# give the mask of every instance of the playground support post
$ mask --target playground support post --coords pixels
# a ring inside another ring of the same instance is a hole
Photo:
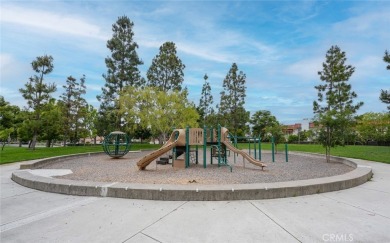
[[[220,167],[221,161],[221,127],[218,123],[217,139],[218,137],[217,142],[218,140],[218,151],[219,149],[218,156],[218,167]]]
[[[259,160],[263,159],[261,157],[261,137],[259,136],[258,140],[259,138],[259,148],[258,146],[259,154]]]
[[[196,164],[198,164],[198,145],[196,145]]]
[[[213,128],[210,128],[210,142],[212,143],[214,140],[214,132]],[[210,163],[213,164],[213,160],[212,149],[210,149]]]
[[[187,126],[186,129],[186,147],[185,145],[186,149],[185,162],[185,168],[188,168],[190,163],[189,162],[190,159],[188,158],[190,158],[189,151],[190,153],[189,149],[190,150],[189,146],[190,148],[189,143],[189,126]]]
[[[251,155],[251,145],[250,138],[248,143],[249,151],[249,155]]]
[[[288,162],[288,145],[289,144],[285,143],[285,150],[286,162]]]
[[[234,136],[234,145],[237,149],[237,138],[238,137]],[[237,154],[235,152],[234,154],[234,163],[236,163],[236,158]]]
[[[172,167],[174,162],[176,159],[176,147],[177,146],[173,147],[172,152]],[[178,136],[175,132],[175,140],[176,140]],[[175,127],[172,127],[172,131],[176,130],[175,129]],[[156,166],[157,168],[157,163]]]
[[[275,162],[275,155],[274,157],[275,153],[275,147],[274,138],[272,135],[271,141],[272,145],[271,143],[272,147],[272,162]]]
[[[257,141],[255,137],[253,138],[254,140],[254,158],[257,159],[257,148],[256,150]]]
[[[207,128],[208,127],[204,126],[203,137],[204,135],[203,139],[204,137],[203,146],[203,167],[206,168],[206,157],[207,141]]]

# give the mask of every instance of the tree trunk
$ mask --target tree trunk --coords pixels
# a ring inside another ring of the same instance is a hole
[[[331,134],[329,126],[327,128],[327,139],[328,139],[326,147],[326,160],[328,164],[330,161],[330,148],[331,140],[331,136],[330,136]]]
[[[330,163],[330,146],[327,146],[326,149],[326,159],[327,163]]]
[[[35,150],[35,148],[37,140],[37,134],[38,133],[34,132],[33,139],[31,141],[29,148],[33,150]]]

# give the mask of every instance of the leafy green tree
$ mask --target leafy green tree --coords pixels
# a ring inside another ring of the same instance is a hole
[[[213,97],[211,93],[211,88],[209,82],[207,81],[208,77],[205,73],[204,79],[204,83],[202,87],[202,91],[198,109],[200,115],[201,127],[206,126],[210,126],[217,125],[210,122],[213,121],[209,118],[214,114],[214,110],[212,106],[213,104]]]
[[[106,82],[101,95],[97,96],[97,99],[101,102],[100,109],[101,116],[105,118],[105,125],[109,127],[108,130],[117,129],[115,130],[120,130],[122,126],[122,119],[120,111],[120,105],[118,101],[120,92],[127,86],[131,86],[138,87],[144,85],[145,81],[140,75],[140,72],[138,66],[143,64],[136,51],[138,44],[133,39],[134,35],[133,30],[134,23],[127,17],[122,15],[112,26],[113,35],[111,39],[107,41],[107,47],[111,53],[111,57],[107,57],[105,61],[108,71],[103,76]]]
[[[10,134],[14,132],[14,128],[10,127],[12,128],[1,129],[0,132],[0,141],[2,145],[2,149],[1,150],[3,151],[6,144],[10,142],[11,139]]]
[[[9,136],[14,141],[17,137],[17,128],[19,127],[22,122],[20,115],[20,111],[21,112],[19,107],[14,105],[10,105],[10,103],[6,101],[5,100],[3,96],[0,96],[0,131],[8,129],[11,129],[7,131],[12,131],[11,133],[7,135],[7,140]]]
[[[154,87],[146,87],[143,89],[137,89],[132,87],[128,87],[121,97],[120,101],[122,104],[122,112],[125,116],[125,120],[128,121],[129,128],[134,132],[137,127],[150,128],[153,135],[159,135],[159,139],[160,143],[166,140],[166,136],[171,132],[174,127],[179,128],[183,128],[187,126],[194,127],[198,127],[197,120],[199,116],[193,103],[189,102],[185,92],[173,91],[166,92]]]
[[[221,96],[219,108],[219,112],[221,115],[223,120],[222,121],[223,125],[229,129],[232,134],[239,135],[244,135],[248,128],[246,124],[249,120],[249,112],[246,112],[245,108],[244,108],[246,93],[245,94],[246,89],[245,84],[246,80],[246,76],[243,72],[238,70],[238,66],[234,62],[223,82],[223,90],[220,94]]]
[[[40,139],[45,140],[46,140],[46,147],[51,147],[53,142],[54,141],[60,139],[63,131],[63,127],[61,122],[62,118],[62,114],[60,106],[56,103],[55,99],[52,98],[48,103],[43,106],[41,120],[42,118],[42,125],[44,128],[41,135],[40,134]]]
[[[150,138],[152,135],[151,130],[148,128],[143,127],[139,125],[139,127],[138,125],[134,132],[134,138],[138,138],[142,141],[140,142],[143,143],[143,140]]]
[[[33,135],[31,123],[31,117],[33,117],[33,112],[26,109],[22,109],[24,110],[21,110],[17,117],[19,118],[20,123],[16,126],[17,138],[19,142],[19,147],[21,147],[23,143],[29,142],[29,148],[31,143],[31,138]]]
[[[278,144],[286,142],[285,141],[285,136],[283,132],[283,130],[285,127],[277,121],[275,122],[274,122],[265,128],[266,136],[266,141],[272,141],[272,136],[274,139],[276,154],[278,151]]]
[[[98,113],[97,112],[97,117],[95,125],[96,129],[96,132],[97,136],[103,137],[106,136],[112,131],[108,121],[107,114],[103,114],[100,109]]]
[[[86,101],[82,96],[86,94],[85,75],[83,75],[79,82],[71,76],[67,77],[66,83],[63,87],[65,91],[60,97],[60,105],[62,109],[63,117],[63,127],[64,135],[63,133],[64,143],[64,147],[69,139],[73,143],[77,142],[79,138],[79,131],[83,125],[84,119],[88,105]]]
[[[305,131],[299,131],[298,134],[298,141],[299,143],[305,141],[307,141],[308,137],[308,131],[304,130]]]
[[[96,144],[96,138],[98,135],[98,130],[97,126],[98,122],[98,111],[91,105],[89,105],[85,108],[87,109],[85,113],[84,120],[84,131],[86,132],[86,136],[84,137],[89,137],[94,140],[93,144]]]
[[[356,92],[351,91],[351,85],[347,83],[354,72],[355,68],[350,65],[346,65],[345,63],[347,59],[345,53],[341,51],[338,46],[333,46],[327,51],[326,60],[323,64],[323,70],[318,72],[320,78],[323,83],[314,87],[318,92],[318,101],[313,101],[313,110],[316,116],[316,123],[319,128],[319,140],[326,150],[326,158],[328,163],[330,160],[330,149],[338,145],[345,145],[345,135],[344,131],[351,127],[354,122],[354,115],[359,108],[363,105],[363,102],[353,103],[353,101],[357,96]]]
[[[264,110],[259,110],[261,111],[256,111],[252,116],[250,120],[251,126],[252,124],[252,135],[257,137],[260,136],[263,142],[264,141],[268,141],[268,138],[266,128],[269,127],[279,124],[275,116],[272,115],[270,111]]]
[[[299,139],[298,135],[297,135],[291,134],[293,135],[289,135],[288,138],[288,143],[298,143]]]
[[[368,112],[359,117],[357,124],[356,129],[361,138],[366,145],[370,142],[375,142],[378,144],[383,144],[390,143],[390,113],[380,113]]]
[[[16,131],[17,116],[20,111],[19,107],[10,105],[10,103],[6,101],[5,100],[3,96],[0,96],[0,141],[2,144],[2,151],[4,148],[4,146],[12,140],[13,134],[16,134],[15,129]]]
[[[171,90],[182,91],[182,84],[184,80],[184,70],[185,66],[177,55],[175,43],[171,42],[165,42],[160,48],[159,54],[153,59],[152,63],[147,72],[148,85],[150,86],[157,87],[163,91],[167,91]]]
[[[44,105],[49,102],[51,98],[51,94],[56,91],[56,84],[46,84],[44,81],[44,76],[52,72],[54,67],[53,64],[53,59],[51,56],[45,55],[36,58],[31,64],[33,69],[37,74],[29,78],[29,82],[25,84],[25,88],[19,89],[23,96],[27,101],[28,107],[33,110],[33,114],[32,119],[30,124],[33,132],[31,145],[30,148],[34,150],[37,140],[37,138],[42,130],[41,117],[42,110]]]

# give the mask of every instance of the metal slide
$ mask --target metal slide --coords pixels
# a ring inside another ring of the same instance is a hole
[[[262,167],[262,169],[267,166],[266,165],[260,161],[255,159],[248,154],[243,151],[238,149],[232,145],[229,141],[226,140],[221,142],[225,145],[226,145],[227,148],[235,153],[241,154],[240,155],[254,165]]]

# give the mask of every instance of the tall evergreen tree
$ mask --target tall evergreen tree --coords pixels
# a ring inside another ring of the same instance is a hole
[[[140,72],[138,66],[143,64],[136,51],[138,47],[137,43],[133,39],[134,34],[133,29],[134,23],[126,16],[121,16],[112,27],[113,35],[111,39],[107,41],[107,48],[111,51],[111,56],[106,58],[105,61],[107,68],[107,73],[102,75],[106,82],[101,95],[97,96],[97,98],[101,103],[100,110],[99,112],[105,117],[106,125],[119,130],[121,129],[122,121],[120,111],[120,105],[118,101],[120,94],[126,86],[133,86],[138,87],[144,85],[145,81],[140,75]]]
[[[182,90],[182,84],[184,80],[184,70],[185,66],[177,55],[175,43],[171,42],[165,42],[160,48],[159,54],[154,58],[150,67],[147,72],[148,84],[150,86],[156,87],[163,91],[173,90],[180,91]]]
[[[63,87],[65,90],[61,96],[60,106],[61,106],[64,119],[63,118],[64,146],[65,146],[68,139],[73,143],[77,142],[79,138],[79,132],[83,122],[82,116],[83,118],[88,105],[83,96],[86,92],[85,79],[85,75],[83,75],[79,82],[71,76],[67,77],[66,83]]]
[[[383,103],[388,104],[389,104],[387,107],[387,108],[389,111],[390,112],[390,90],[381,90],[380,99]]]
[[[29,82],[25,84],[25,88],[19,89],[23,96],[27,101],[28,107],[33,110],[31,121],[30,125],[32,130],[32,138],[30,148],[34,150],[37,140],[42,128],[41,117],[42,110],[44,105],[49,102],[52,93],[56,91],[56,84],[48,84],[44,82],[44,77],[53,71],[53,56],[44,55],[36,58],[31,64],[33,69],[37,74],[29,78]]]
[[[390,70],[390,54],[386,49],[385,54],[383,58],[383,61],[387,63],[388,63],[387,68],[386,66],[387,70]]]
[[[383,103],[388,104],[389,104],[387,107],[390,113],[390,90],[381,90],[380,99]],[[390,56],[389,52],[386,49],[385,54],[385,56],[383,58],[384,62],[388,63],[389,65],[387,65],[387,69],[390,70]]]
[[[246,112],[244,107],[246,94],[246,89],[245,84],[246,80],[246,76],[243,72],[238,70],[236,63],[233,63],[230,69],[223,82],[223,91],[219,94],[221,94],[221,98],[219,108],[219,112],[222,117],[223,121],[223,125],[230,129],[233,134],[238,134],[243,135],[247,130],[246,122],[249,120],[249,112]]]
[[[210,116],[214,114],[214,110],[212,106],[213,104],[213,97],[211,93],[211,88],[209,83],[207,74],[205,74],[204,77],[204,83],[202,87],[202,91],[200,100],[198,108],[198,110],[201,116],[201,126],[210,126]]]
[[[357,98],[357,94],[351,90],[351,84],[347,83],[354,72],[355,68],[350,65],[346,65],[345,63],[347,59],[345,53],[337,46],[333,46],[327,51],[326,60],[323,64],[323,70],[318,72],[318,75],[323,83],[314,87],[318,92],[318,101],[313,101],[313,110],[316,116],[316,121],[318,124],[320,129],[319,134],[319,140],[326,149],[326,158],[329,163],[330,159],[330,148],[339,145],[344,145],[345,134],[343,133],[350,127],[354,121],[354,117],[353,116],[356,112],[363,104],[363,102],[358,102],[357,104],[353,104],[354,99]]]

